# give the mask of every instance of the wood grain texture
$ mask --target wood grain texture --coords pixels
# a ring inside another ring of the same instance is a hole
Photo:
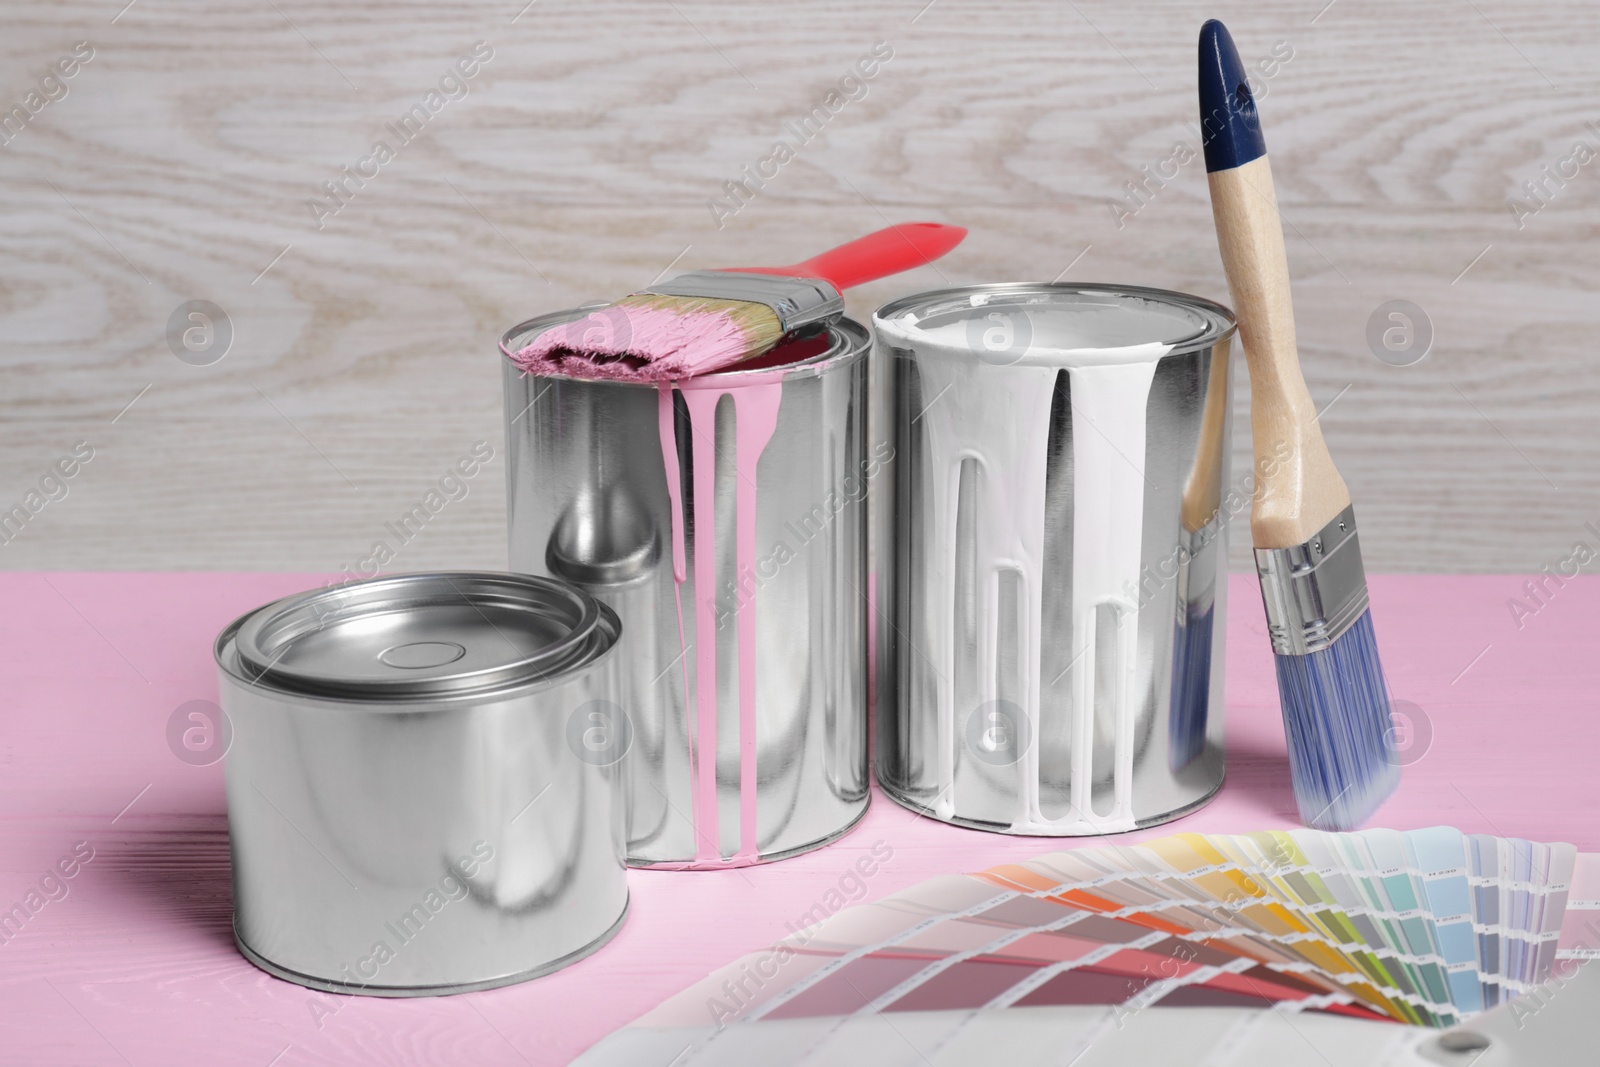
[[[804,856],[749,870],[629,873],[632,912],[616,939],[594,955],[551,976],[499,990],[444,998],[393,1001],[323,995],[270,977],[247,963],[233,947],[223,763],[189,766],[168,747],[168,720],[187,701],[218,697],[210,644],[219,628],[248,609],[316,582],[310,574],[6,574],[0,574],[0,672],[0,912],[19,902],[80,841],[94,857],[17,931],[0,929],[0,1063],[134,1067],[196,1063],[283,1067],[557,1065],[728,961],[769,944],[833,890],[873,900],[944,873],[978,870],[1064,848],[1106,844],[1108,839],[1044,840],[962,830],[914,816],[878,793],[862,823],[840,842]],[[1523,581],[1509,576],[1379,576],[1370,585],[1388,676],[1409,733],[1401,786],[1373,822],[1400,830],[1450,824],[1468,832],[1574,843],[1581,851],[1600,851],[1600,780],[1593,775],[1595,643],[1600,639],[1600,578],[1584,576],[1561,587],[1533,617],[1517,621],[1505,609]],[[1271,654],[1251,574],[1232,577],[1227,638],[1226,780],[1216,800],[1180,822],[1114,838],[1117,844],[1183,831],[1236,833],[1297,826]],[[842,878],[880,842],[893,852],[861,890]]]
[[[1357,502],[1370,570],[1530,570],[1563,555],[1600,508],[1600,364],[1590,357],[1600,320],[1600,270],[1588,249],[1600,226],[1600,162],[1563,169],[1578,141],[1599,149],[1600,7],[1578,0],[1545,4],[1273,0],[1257,3],[953,0],[785,5],[547,0],[230,4],[198,0],[18,0],[0,37],[0,109],[21,105],[49,65],[87,39],[95,55],[0,151],[0,509],[20,501],[78,440],[92,443],[95,458],[0,551],[3,567],[338,569],[356,559],[480,438],[498,445],[503,431],[495,341],[508,326],[539,312],[624,294],[673,269],[791,260],[894,221],[919,217],[968,225],[973,235],[946,262],[851,294],[857,317],[892,296],[949,282],[1066,278],[1141,283],[1226,299],[1195,130],[1195,35],[1204,17],[1224,17],[1251,67],[1283,42],[1292,53],[1258,88],[1285,218],[1303,365],[1332,450]],[[395,568],[505,565],[502,472],[495,464],[398,556]],[[320,227],[308,206],[481,40],[494,57]],[[826,96],[880,40],[894,55],[735,215],[708,206]],[[195,298],[222,306],[235,332],[230,352],[211,367],[180,363],[164,339],[173,310]],[[1397,298],[1418,304],[1431,322],[1432,352],[1414,366],[1386,366],[1368,348],[1368,318]],[[1236,418],[1234,482],[1249,469],[1246,419]],[[1522,188],[1543,181],[1546,205]]]

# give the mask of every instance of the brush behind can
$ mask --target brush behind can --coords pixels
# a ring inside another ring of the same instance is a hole
[[[525,575],[448,572],[378,578],[309,592],[267,605],[229,625],[216,642],[221,701],[234,730],[226,769],[237,944],[251,962],[288,981],[340,993],[407,996],[464,992],[512,983],[550,972],[595,950],[619,929],[629,901],[623,857],[623,784],[614,768],[590,757],[580,740],[589,712],[611,706],[618,623],[612,611],[571,586]]]
[[[774,860],[819,847],[846,832],[867,808],[866,489],[881,463],[865,450],[866,330],[849,320],[733,368],[664,386],[525,374],[508,358],[540,335],[595,309],[581,308],[522,323],[504,337],[510,558],[513,569],[573,581],[613,608],[623,620],[617,721],[597,724],[595,737],[617,750],[629,789],[628,860],[638,866],[716,868]]]
[[[1183,294],[1127,287],[1060,285],[976,285],[907,297],[880,308],[874,318],[877,367],[885,374],[895,442],[892,497],[875,487],[876,501],[894,500],[893,568],[879,566],[877,600],[892,616],[878,627],[877,773],[884,790],[908,808],[960,825],[1018,834],[1081,835],[1126,831],[1176,818],[1206,802],[1221,785],[1227,523],[1249,505],[1250,482],[1228,486],[1228,345],[1234,322],[1227,308]]]

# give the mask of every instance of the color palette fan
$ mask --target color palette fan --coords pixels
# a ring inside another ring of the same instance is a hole
[[[1600,916],[1600,855],[1579,855],[1573,846],[1478,835],[1438,827],[1410,832],[1376,829],[1348,834],[1300,830],[1231,835],[1178,834],[1134,844],[1058,852],[972,874],[937,878],[870,904],[848,908],[715,972],[590,1051],[583,1063],[652,1062],[653,1034],[685,1060],[722,1061],[714,1046],[744,1044],[737,1032],[807,1019],[811,1036],[866,1017],[945,1013],[992,1028],[996,1011],[1025,1026],[1026,1009],[1094,1008],[1097,1027],[1116,1027],[1147,1008],[1255,1008],[1443,1028],[1519,995],[1551,977],[1557,959],[1595,956]],[[774,1062],[799,1062],[814,1050],[815,1040],[762,1042],[780,1053]]]

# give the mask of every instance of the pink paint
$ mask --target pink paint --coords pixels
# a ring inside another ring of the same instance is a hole
[[[753,344],[744,327],[727,311],[681,311],[616,304],[544,332],[510,358],[527,374],[635,382],[663,382],[707,373],[744,359]]]
[[[687,670],[680,665],[687,654],[683,610],[682,583],[687,579],[682,504],[680,465],[677,449],[672,383],[662,383],[658,389],[658,426],[669,500],[669,518],[673,565],[675,608],[680,650],[679,676],[682,680],[686,721],[685,737],[692,739],[690,756],[691,774],[698,774],[699,760],[698,735],[694,727],[694,708],[690,698]],[[696,840],[702,840],[700,821],[696,818],[694,829]],[[692,810],[699,812],[698,804],[691,799]]]
[[[976,870],[1106,840],[1040,841],[963,830],[911,816],[879,792],[857,831],[831,846],[775,864],[692,876],[630,870],[633,909],[617,939],[587,960],[526,984],[458,997],[392,1001],[327,996],[266,976],[241,958],[231,943],[222,763],[199,768],[178,761],[166,745],[166,720],[186,700],[217,698],[211,643],[224,624],[271,599],[319,586],[338,575],[265,573],[49,573],[0,571],[0,671],[7,683],[0,695],[0,908],[9,908],[81,839],[97,850],[62,900],[50,902],[0,948],[0,1048],[16,1063],[170,1063],[266,1060],[285,1049],[278,1066],[359,1062],[415,1063],[426,1049],[446,1045],[483,1065],[564,1065],[597,1041],[754,947],[784,937],[859,861],[872,867],[864,899],[880,899],[940,874]],[[1568,841],[1589,852],[1600,850],[1600,777],[1592,771],[1600,730],[1593,696],[1600,683],[1600,576],[1572,578],[1536,616],[1517,619],[1506,608],[1528,576],[1369,575],[1373,609],[1391,688],[1431,721],[1431,749],[1412,766],[1373,824],[1403,829],[1452,824],[1469,832]],[[1226,643],[1228,776],[1216,801],[1186,819],[1114,839],[1124,844],[1184,831],[1233,833],[1297,826],[1275,683],[1254,574],[1234,574]],[[1574,875],[1574,894],[1600,900],[1600,872]],[[783,972],[802,977],[811,964],[798,957]],[[703,996],[690,1025],[706,1021]]]
[[[696,857],[687,864],[654,864],[666,868],[682,866],[701,869],[759,863],[757,795],[757,639],[754,609],[736,594],[734,608],[738,654],[739,748],[739,845],[731,859],[722,858],[716,758],[718,736],[715,469],[716,408],[723,396],[732,396],[735,409],[735,585],[755,566],[758,464],[775,430],[782,397],[781,377],[764,375],[737,388],[695,380],[678,383],[688,411],[689,428],[701,445],[692,450],[694,495],[695,575],[692,602],[696,623],[696,682],[690,717],[694,725],[693,806]],[[659,387],[658,426],[672,516],[675,582],[686,581],[680,469],[671,384]],[[685,654],[681,594],[679,602],[680,648]]]
[[[745,576],[754,574],[758,462],[775,431],[781,400],[781,383],[752,385],[733,392],[736,422],[736,585],[741,589]],[[756,624],[754,606],[735,596],[739,656],[741,845],[735,861],[757,862],[757,826]]]
[[[658,386],[658,427],[669,499],[674,579],[680,584],[686,580],[686,566],[680,476],[680,469],[678,461],[672,383],[664,382]]]
[[[697,708],[695,818],[697,845],[697,864],[720,861],[720,833],[717,788],[717,650],[714,630],[716,610],[715,595],[715,409],[721,393],[705,390],[684,390],[691,432],[700,434],[701,443],[692,449],[696,543],[694,547],[695,571],[693,603],[696,623],[696,667],[695,700]]]

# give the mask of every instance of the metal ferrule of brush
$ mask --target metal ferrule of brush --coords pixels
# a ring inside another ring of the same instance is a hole
[[[827,282],[820,279],[730,271],[705,270],[689,272],[643,290],[643,294],[736,301],[764,304],[773,310],[784,333],[790,333],[807,326],[831,320],[843,314],[844,304],[841,293]]]
[[[1355,623],[1370,605],[1352,506],[1345,509],[1307,542],[1287,549],[1254,549],[1272,647],[1276,655],[1304,655],[1327,649]]]

